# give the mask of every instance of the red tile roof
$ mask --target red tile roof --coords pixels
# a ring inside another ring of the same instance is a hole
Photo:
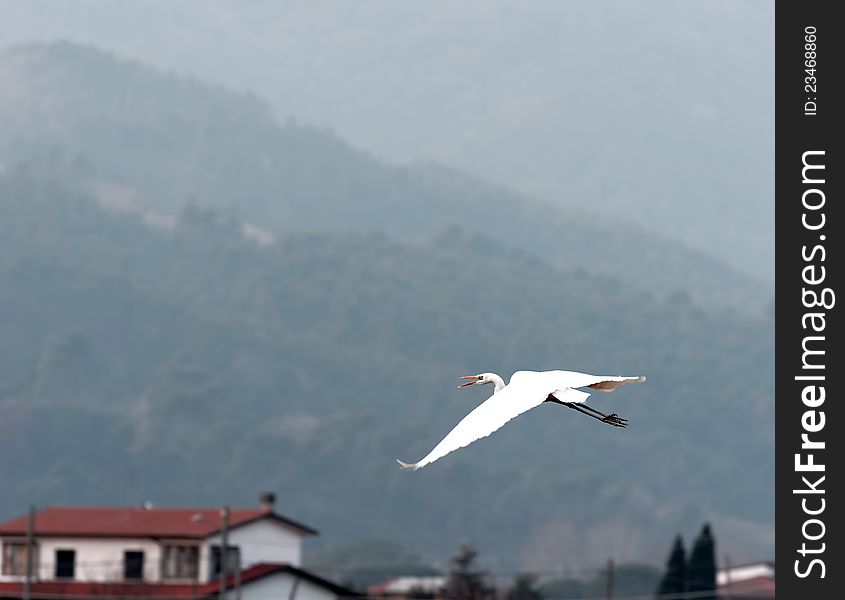
[[[125,508],[102,508],[48,507],[36,513],[35,524],[36,535],[43,537],[98,537],[185,538],[204,539],[220,531],[222,524],[221,509]],[[284,524],[297,530],[304,535],[316,535],[316,530],[281,516],[267,509],[231,509],[228,526],[235,528],[260,519],[268,518]],[[26,535],[28,517],[22,516],[0,525],[0,535]]]
[[[187,584],[110,582],[99,583],[64,581],[32,582],[32,598],[44,598],[69,597],[78,600],[109,598],[120,598],[124,600],[132,598],[151,598],[181,600],[194,598],[198,599],[216,596],[220,588],[218,579],[207,583]],[[245,586],[252,582],[277,573],[288,573],[329,590],[339,596],[356,596],[356,593],[313,574],[288,564],[274,563],[260,563],[241,571],[241,584]],[[15,598],[20,596],[23,590],[23,582],[0,582],[0,598],[10,597]],[[233,575],[227,580],[226,589],[232,589],[236,583]]]

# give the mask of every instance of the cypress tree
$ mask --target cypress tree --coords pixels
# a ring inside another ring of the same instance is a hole
[[[687,591],[694,592],[702,592],[713,591],[712,595],[700,595],[701,600],[711,600],[716,598],[716,573],[715,542],[709,524],[705,523],[695,541],[691,552],[686,574],[687,586]]]
[[[667,561],[666,571],[660,582],[656,593],[657,598],[679,594],[686,591],[686,555],[683,544],[682,538],[679,534],[675,539],[671,552]]]

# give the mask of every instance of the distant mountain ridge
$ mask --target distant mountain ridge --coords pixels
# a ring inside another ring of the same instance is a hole
[[[149,209],[176,215],[187,202],[216,208],[272,231],[382,231],[398,239],[424,240],[457,223],[469,233],[482,232],[505,245],[541,257],[554,265],[575,266],[614,277],[663,296],[683,289],[701,303],[756,311],[771,302],[771,288],[711,257],[685,248],[679,243],[597,215],[565,211],[525,199],[515,193],[439,165],[388,166],[381,163],[325,132],[291,123],[277,125],[267,104],[249,94],[239,94],[69,43],[17,47],[0,53],[0,160],[10,163],[48,156],[74,163],[77,177],[126,187]]]
[[[774,279],[774,6],[772,2],[629,0],[542,0],[519,4],[505,0],[481,0],[443,4],[433,11],[428,4],[366,0],[340,4],[281,3],[276,0],[251,0],[247,5],[192,0],[145,2],[99,0],[42,8],[29,0],[6,0],[0,30],[0,47],[35,40],[72,39],[240,89],[254,90],[272,104],[277,116],[330,127],[357,146],[401,163],[432,159],[545,200],[557,206],[580,207],[681,240],[771,284]]]

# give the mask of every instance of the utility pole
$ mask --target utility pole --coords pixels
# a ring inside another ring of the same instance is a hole
[[[606,592],[605,596],[606,600],[611,600],[613,597],[613,579],[614,563],[612,559],[609,559],[607,567],[606,580]]]
[[[31,594],[33,573],[35,526],[35,507],[30,504],[28,515],[28,519],[26,543],[26,576],[23,594],[23,600],[31,600]]]
[[[238,552],[237,558],[238,558],[236,566],[234,587],[235,589],[235,600],[241,600],[241,571],[240,552]]]
[[[290,592],[289,590],[288,600],[295,600],[296,594],[299,586],[300,580],[298,575],[294,574],[294,580],[291,587]]]
[[[230,511],[228,506],[224,506],[221,512],[222,517],[221,538],[221,544],[219,556],[220,571],[219,576],[219,587],[220,585],[219,596],[219,600],[226,600],[226,584],[228,569],[228,535],[229,515]]]

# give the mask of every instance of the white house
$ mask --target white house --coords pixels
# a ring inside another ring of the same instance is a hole
[[[400,576],[394,577],[370,587],[368,590],[373,596],[391,596],[404,597],[416,591],[420,591],[432,596],[436,596],[440,595],[446,583],[446,576]]]
[[[314,529],[274,512],[274,495],[263,494],[261,508],[229,509],[226,521],[226,551],[221,553],[224,519],[222,509],[162,508],[145,507],[116,508],[48,507],[34,515],[31,580],[32,598],[44,597],[121,596],[191,599],[220,595],[221,556],[225,557],[228,576],[226,587],[239,600],[289,599],[306,600],[329,600],[354,593],[300,568],[302,538],[318,534]],[[0,524],[0,598],[18,597],[26,585],[28,515]]]
[[[721,569],[717,572],[717,589],[719,597],[728,598],[739,598],[751,600],[764,599],[770,599],[775,597],[775,566],[773,562],[758,562]]]

